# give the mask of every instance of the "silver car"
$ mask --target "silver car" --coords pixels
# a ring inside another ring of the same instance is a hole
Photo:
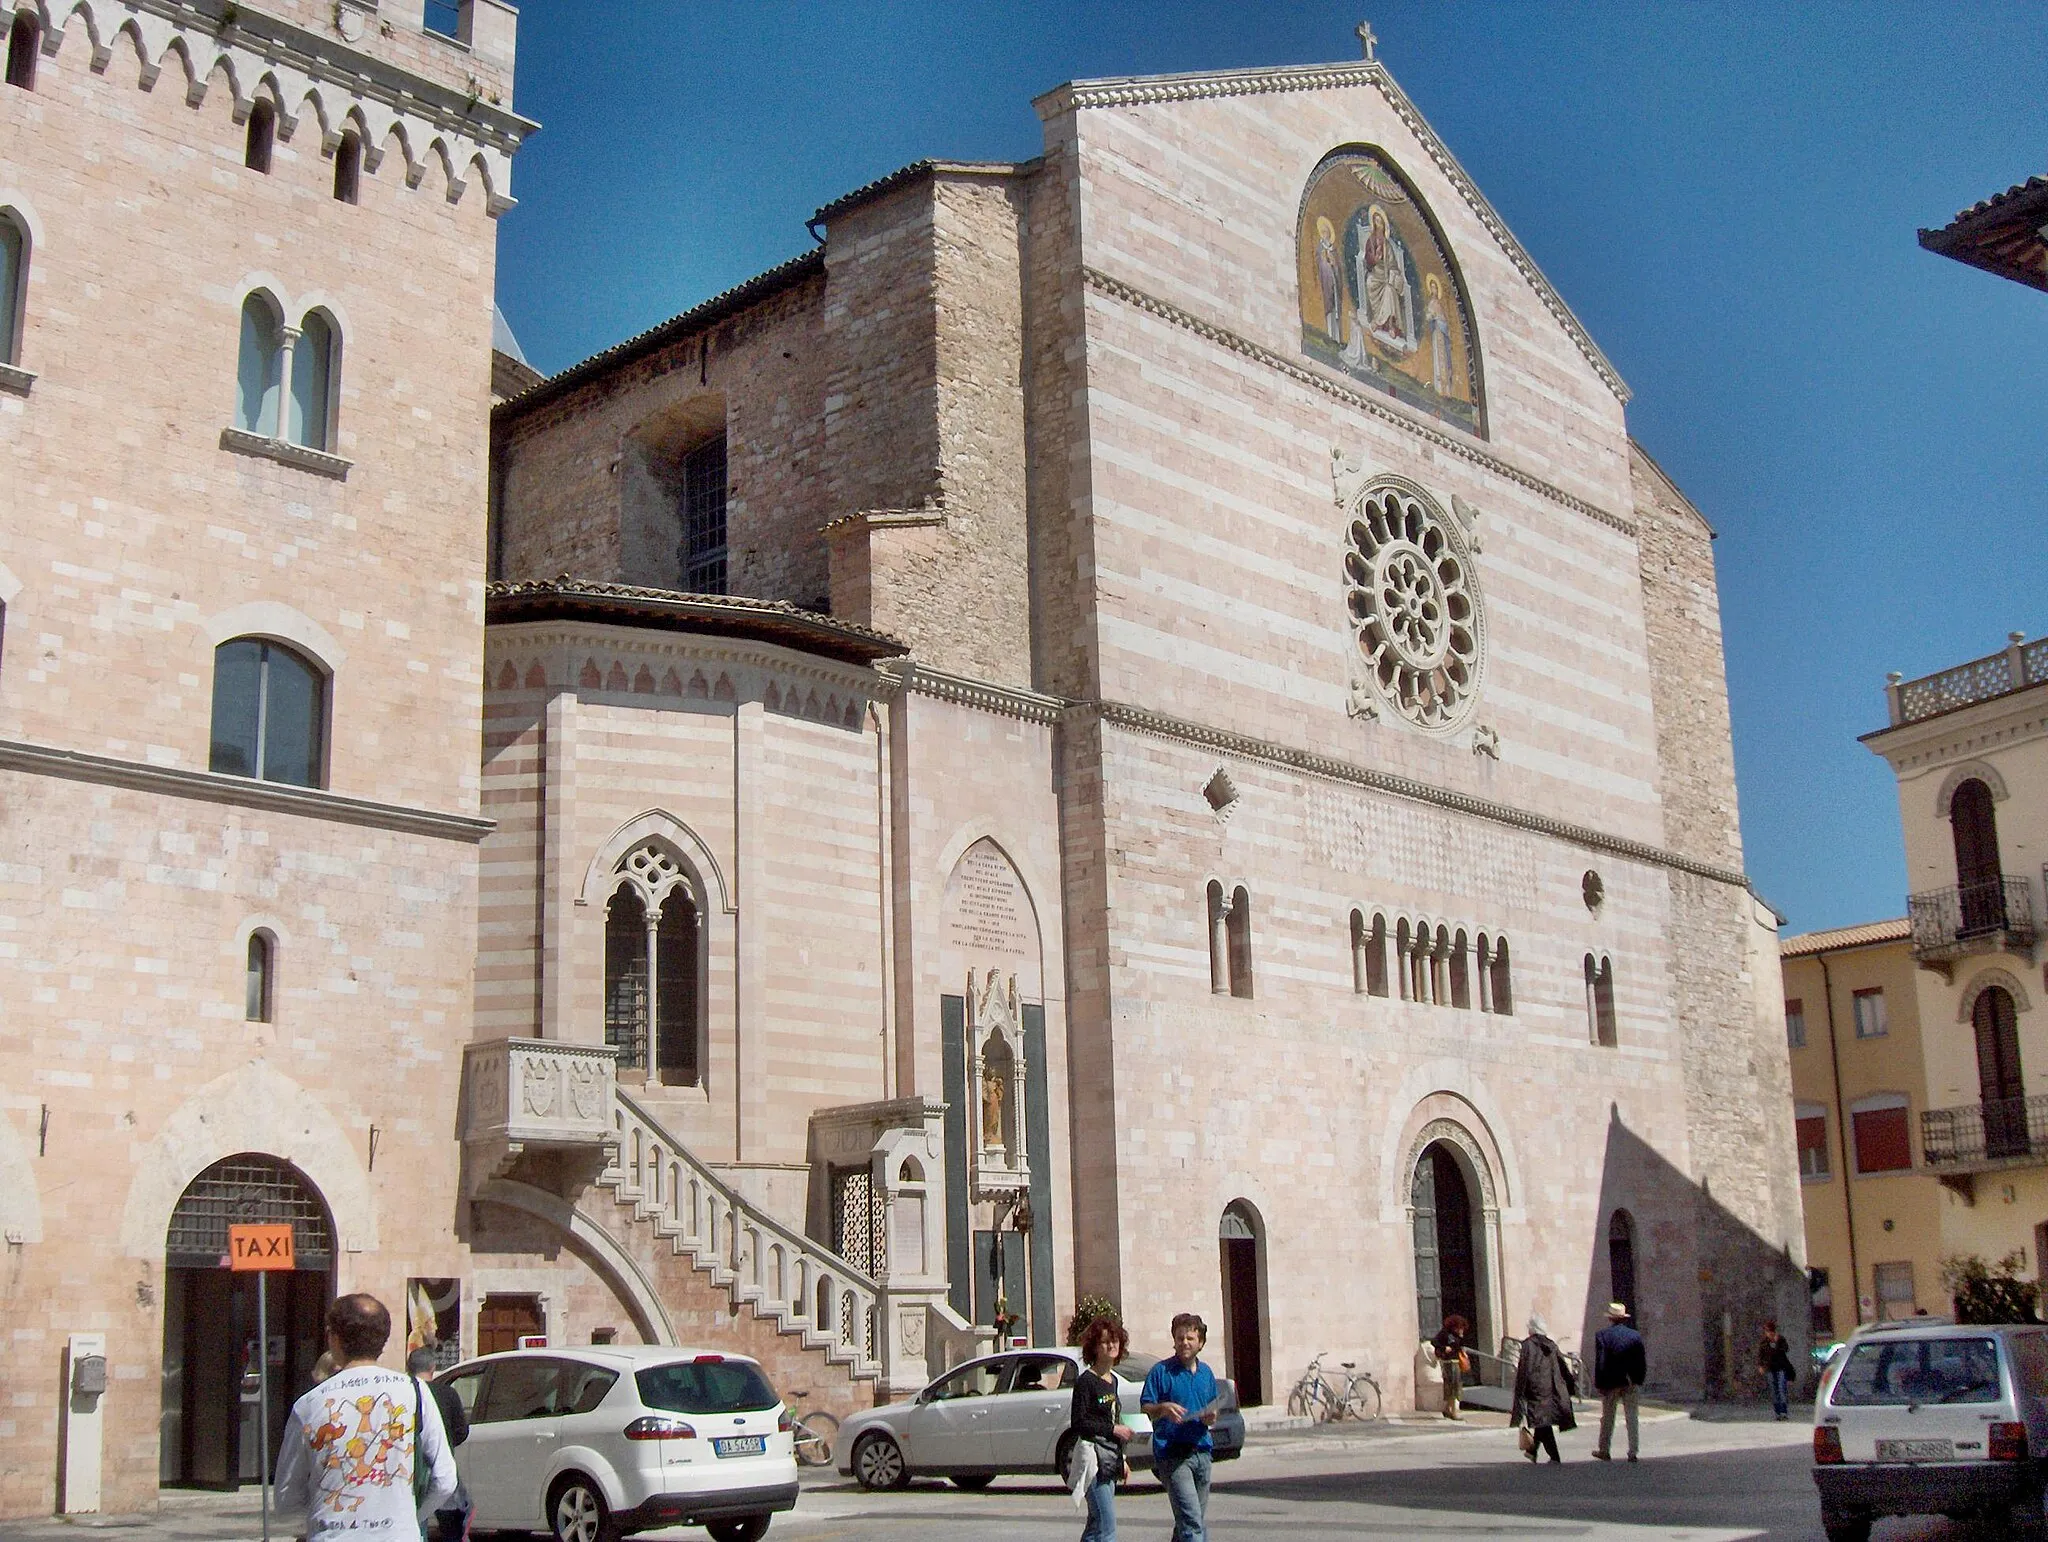
[[[942,1375],[910,1399],[859,1412],[842,1423],[836,1445],[836,1466],[868,1489],[898,1488],[915,1476],[945,1476],[966,1490],[983,1488],[1001,1473],[1064,1475],[1070,1444],[1068,1429],[1081,1360],[1076,1349],[1049,1348],[1011,1351],[973,1360]],[[1121,1420],[1135,1432],[1128,1453],[1134,1467],[1150,1464],[1150,1423],[1138,1407],[1141,1384],[1118,1373]]]

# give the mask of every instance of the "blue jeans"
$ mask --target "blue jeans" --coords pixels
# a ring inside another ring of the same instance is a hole
[[[1780,1370],[1773,1370],[1767,1373],[1775,1415],[1782,1418],[1788,1415],[1789,1388],[1789,1374]]]
[[[1113,1472],[1109,1479],[1094,1483],[1087,1489],[1088,1520],[1081,1537],[1081,1542],[1116,1542],[1115,1495],[1116,1486]]]
[[[1205,1515],[1211,1480],[1212,1455],[1206,1450],[1186,1450],[1155,1458],[1155,1473],[1167,1491],[1174,1522],[1171,1542],[1206,1542]]]

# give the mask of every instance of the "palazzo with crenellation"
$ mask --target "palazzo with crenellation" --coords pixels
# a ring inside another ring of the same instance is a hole
[[[231,1484],[255,1477],[253,1286],[218,1266],[232,1220],[290,1220],[301,1267],[270,1286],[274,1399],[304,1387],[327,1296],[372,1289],[445,1361],[519,1344],[647,1340],[740,1348],[825,1408],[903,1394],[994,1342],[1060,1343],[1081,1294],[1107,1295],[1154,1350],[1175,1310],[1200,1310],[1245,1403],[1275,1401],[1318,1350],[1365,1358],[1397,1401],[1416,1396],[1415,1344],[1457,1311],[1489,1352],[1541,1311],[1570,1343],[1623,1298],[1652,1342],[1653,1386],[1683,1397],[1733,1385],[1762,1316],[1804,1322],[1803,1245],[1774,919],[1744,878],[1709,526],[1628,432],[1622,379],[1369,48],[1353,63],[1076,82],[1039,98],[1044,153],[1023,163],[919,162],[819,209],[805,254],[545,381],[491,328],[495,219],[511,208],[513,10],[494,0],[423,10],[418,0],[20,0],[0,100],[0,958],[0,1219],[6,1234],[2,1514],[147,1507],[160,1484]],[[67,1390],[100,1354],[107,1391]]]

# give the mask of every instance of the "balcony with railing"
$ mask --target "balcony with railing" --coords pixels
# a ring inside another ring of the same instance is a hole
[[[1888,677],[1886,691],[1891,727],[1901,726],[2048,682],[2048,638],[2026,643],[2023,633],[2013,632],[2004,650],[1909,682],[1895,674]]]
[[[1966,1182],[1951,1185],[1967,1190],[1968,1175],[2016,1167],[2048,1165],[2048,1095],[1987,1100],[1959,1107],[1925,1110],[1921,1117],[1924,1166],[1946,1183],[1959,1177]]]
[[[1946,973],[1955,961],[1970,954],[2002,950],[2031,956],[2038,930],[2031,912],[2030,886],[2026,878],[2007,876],[1913,895],[1908,898],[1914,957],[1919,964]]]

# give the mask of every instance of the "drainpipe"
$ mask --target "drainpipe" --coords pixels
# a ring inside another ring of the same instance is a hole
[[[1823,973],[1824,993],[1824,1012],[1829,1042],[1835,1111],[1843,1179],[1844,1206],[1851,1274],[1851,1295],[1857,1326],[1861,1325],[1860,1269],[1857,1252],[1852,1197],[1850,1191],[1853,1170],[1850,1159],[1847,1116],[1843,1100],[1831,981],[1826,952],[1815,955]]]

